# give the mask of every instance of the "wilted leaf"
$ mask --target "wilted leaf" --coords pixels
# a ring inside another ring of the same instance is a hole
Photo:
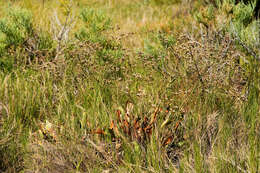
[[[173,140],[173,136],[168,136],[170,137],[167,137],[164,141],[162,145],[165,147],[166,145],[170,144]]]

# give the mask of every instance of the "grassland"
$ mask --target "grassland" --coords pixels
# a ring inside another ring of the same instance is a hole
[[[76,1],[64,0],[12,0],[0,2],[0,172],[148,172],[260,172],[260,157],[259,58],[260,42],[259,21],[253,17],[253,6],[241,3],[235,4],[231,1],[183,0],[80,0]]]

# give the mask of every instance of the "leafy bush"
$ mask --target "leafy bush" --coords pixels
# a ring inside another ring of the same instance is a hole
[[[81,18],[84,23],[85,27],[81,29],[79,33],[76,33],[76,38],[81,39],[79,40],[85,39],[96,42],[96,41],[100,41],[103,40],[104,38],[102,39],[102,32],[112,28],[111,23],[111,19],[108,18],[103,11],[90,8],[87,8],[83,10],[80,15]]]
[[[2,70],[10,71],[13,67],[13,65],[24,65],[29,64],[33,61],[44,60],[48,54],[52,51],[53,45],[53,41],[50,35],[46,32],[41,31],[37,31],[34,27],[32,21],[32,14],[28,10],[22,9],[13,9],[9,11],[7,17],[0,20],[0,58],[1,56],[0,65],[2,66]],[[20,57],[22,53],[23,57]]]
[[[233,11],[234,21],[238,22],[241,25],[246,26],[252,21],[254,8],[250,5],[247,5],[243,3],[238,3],[240,4],[235,5],[233,9]]]
[[[17,46],[23,44],[26,39],[30,37],[33,33],[32,16],[30,12],[26,10],[22,9],[13,9],[13,10],[9,12],[8,17],[0,20],[0,29],[1,35],[0,42],[5,46],[3,47],[7,48],[11,46]]]
[[[14,62],[14,58],[7,51],[11,49],[13,53],[13,50],[17,49],[17,47],[22,45],[27,39],[31,37],[33,33],[32,26],[32,16],[30,12],[26,10],[20,9],[13,9],[13,10],[9,12],[7,17],[0,20],[0,46],[0,64],[2,68],[0,68],[4,71],[10,71],[13,67]]]

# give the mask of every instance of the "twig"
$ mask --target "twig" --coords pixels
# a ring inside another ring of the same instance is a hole
[[[192,52],[191,48],[189,47],[190,54],[195,66],[197,74],[201,84],[202,84],[202,88],[203,86],[202,90],[204,93],[205,86],[204,82],[202,78],[202,76],[200,72],[196,61]]]
[[[68,36],[70,31],[74,26],[75,25],[74,16],[72,16],[72,0],[71,0],[67,12],[66,16],[65,21],[62,25],[62,23],[58,17],[57,12],[58,11],[54,11],[53,17],[53,21],[55,21],[55,24],[52,24],[52,26],[54,33],[54,39],[57,40],[58,44],[57,48],[56,49],[56,55],[54,59],[58,59],[56,58],[63,52],[65,48],[61,48],[62,46],[63,41],[67,41],[68,40]]]

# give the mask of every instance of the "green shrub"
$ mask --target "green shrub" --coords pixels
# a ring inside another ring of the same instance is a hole
[[[98,42],[105,39],[102,34],[102,32],[108,30],[112,28],[111,23],[111,19],[106,16],[104,12],[100,10],[96,10],[91,8],[87,8],[83,10],[80,15],[81,19],[84,23],[84,27],[78,32],[75,35],[77,39],[82,40],[87,40],[95,42]]]
[[[13,67],[14,62],[14,58],[10,57],[12,53],[10,53],[9,49],[15,50],[18,46],[23,44],[27,38],[28,39],[33,33],[32,28],[32,17],[31,13],[26,10],[18,9],[14,9],[8,13],[7,17],[1,19],[0,22],[0,62],[1,70],[6,71],[11,71]]]
[[[259,36],[260,32],[259,25],[259,21],[257,20],[253,20],[254,11],[254,7],[251,4],[247,5],[242,2],[234,6],[233,11],[233,15],[229,25],[227,25],[228,31],[232,34],[234,38],[237,42],[238,46],[241,47],[241,50],[248,54],[249,54],[255,58],[259,55],[257,55],[257,49],[258,51],[260,45]]]
[[[12,65],[24,65],[31,64],[34,60],[38,60],[49,59],[45,57],[52,51],[54,41],[49,33],[42,31],[38,31],[34,27],[32,21],[32,14],[28,10],[22,9],[13,9],[8,11],[8,15],[0,20],[0,64],[2,71],[11,71],[14,66]]]
[[[0,20],[0,33],[2,33],[0,36],[0,42],[5,46],[3,47],[17,46],[24,43],[25,40],[33,34],[32,17],[31,13],[29,11],[22,9],[13,9],[13,10],[9,12],[7,18],[4,18]]]
[[[85,8],[81,13],[81,17],[84,22],[85,22],[85,26],[91,30],[91,31],[95,32],[99,32],[110,29],[111,27],[111,19],[106,16],[102,10],[96,10],[89,8]]]
[[[239,22],[239,24],[241,24],[245,26],[247,26],[252,20],[254,9],[251,5],[247,5],[243,3],[240,3],[235,6],[234,5],[233,11],[234,21]]]

